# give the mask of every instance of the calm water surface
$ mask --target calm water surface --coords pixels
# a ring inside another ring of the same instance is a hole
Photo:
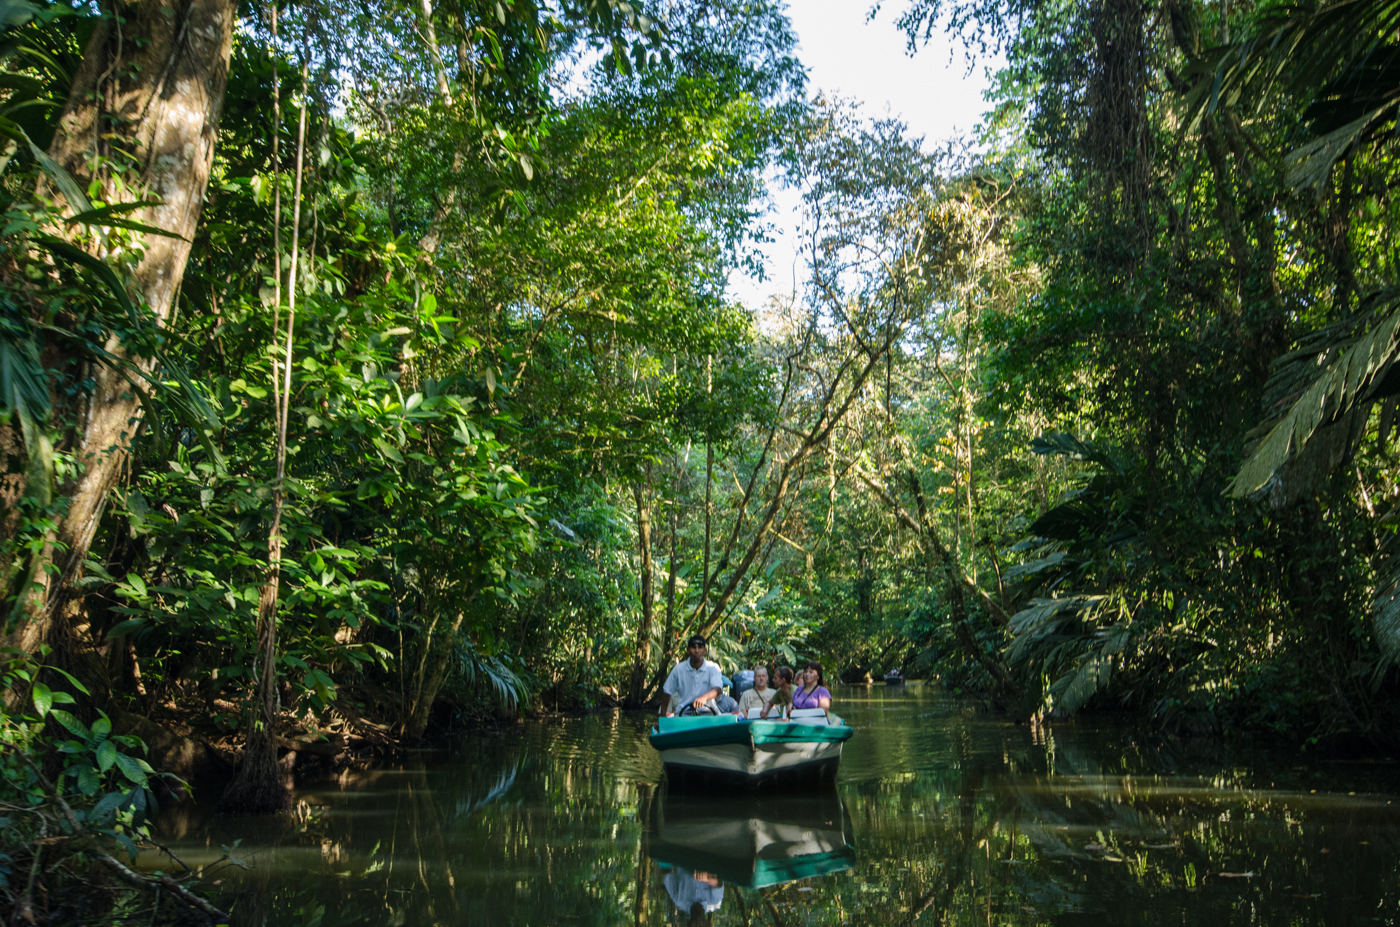
[[[1038,732],[1008,724],[931,689],[838,688],[837,709],[858,731],[845,750],[837,794],[697,799],[665,794],[658,757],[645,742],[648,718],[617,713],[527,723],[516,733],[467,737],[455,748],[297,791],[296,809],[278,818],[227,820],[193,806],[174,810],[161,824],[172,849],[190,864],[212,864],[230,844],[250,868],[223,870],[222,901],[244,925],[580,925],[1096,924],[1400,924],[1400,767],[1387,763],[1310,763],[1291,753],[1248,751],[1205,742],[1169,742],[1117,728],[1068,723]]]

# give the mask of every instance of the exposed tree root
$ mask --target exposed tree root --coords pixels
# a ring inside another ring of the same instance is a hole
[[[249,736],[247,749],[237,775],[220,800],[219,808],[224,814],[255,815],[275,813],[290,808],[291,796],[285,782],[285,774],[278,761],[278,748],[276,740],[265,730]]]

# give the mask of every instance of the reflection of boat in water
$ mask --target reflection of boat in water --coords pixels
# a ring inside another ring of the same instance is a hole
[[[662,717],[648,740],[660,753],[670,784],[676,787],[739,786],[752,788],[775,783],[834,783],[844,742],[852,736],[853,730],[837,717],[819,709],[793,710],[791,721],[744,719],[736,715],[714,715]]]
[[[832,792],[808,797],[734,798],[708,798],[667,795],[654,806],[647,853],[659,863],[670,866],[677,878],[666,885],[678,907],[692,895],[676,893],[696,889],[705,894],[704,905],[710,911],[719,903],[711,879],[746,888],[758,888],[846,870],[855,866],[856,856],[850,841],[851,826],[840,798]]]

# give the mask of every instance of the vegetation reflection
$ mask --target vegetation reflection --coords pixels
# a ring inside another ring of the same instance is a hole
[[[518,733],[473,737],[452,753],[389,769],[345,774],[324,788],[299,794],[295,808],[275,826],[178,810],[164,825],[172,849],[191,866],[214,863],[236,839],[248,868],[221,885],[238,924],[428,924],[443,921],[512,924],[678,924],[1051,923],[1069,915],[1110,915],[1128,925],[1211,918],[1216,923],[1337,923],[1400,916],[1400,810],[1381,792],[1389,767],[1359,765],[1326,769],[1275,766],[1273,755],[1232,754],[1216,741],[1145,743],[1119,729],[1034,729],[1004,724],[960,702],[914,689],[904,696],[843,694],[849,717],[859,729],[837,795],[703,796],[668,795],[645,739],[647,719],[618,714],[528,724]]]

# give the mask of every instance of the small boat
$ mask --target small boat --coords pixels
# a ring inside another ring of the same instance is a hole
[[[646,855],[683,876],[708,876],[733,886],[756,889],[851,869],[856,863],[849,818],[839,796],[834,791],[808,795],[724,800],[666,794],[653,807],[646,844]]]
[[[820,708],[792,710],[790,721],[760,719],[755,708],[746,719],[733,714],[660,717],[649,739],[652,746],[659,751],[670,785],[680,788],[731,787],[739,786],[753,789],[777,784],[834,783],[843,745],[854,733],[842,720]]]
[[[884,675],[884,681],[887,686],[903,685],[906,681],[899,669],[893,669]]]

